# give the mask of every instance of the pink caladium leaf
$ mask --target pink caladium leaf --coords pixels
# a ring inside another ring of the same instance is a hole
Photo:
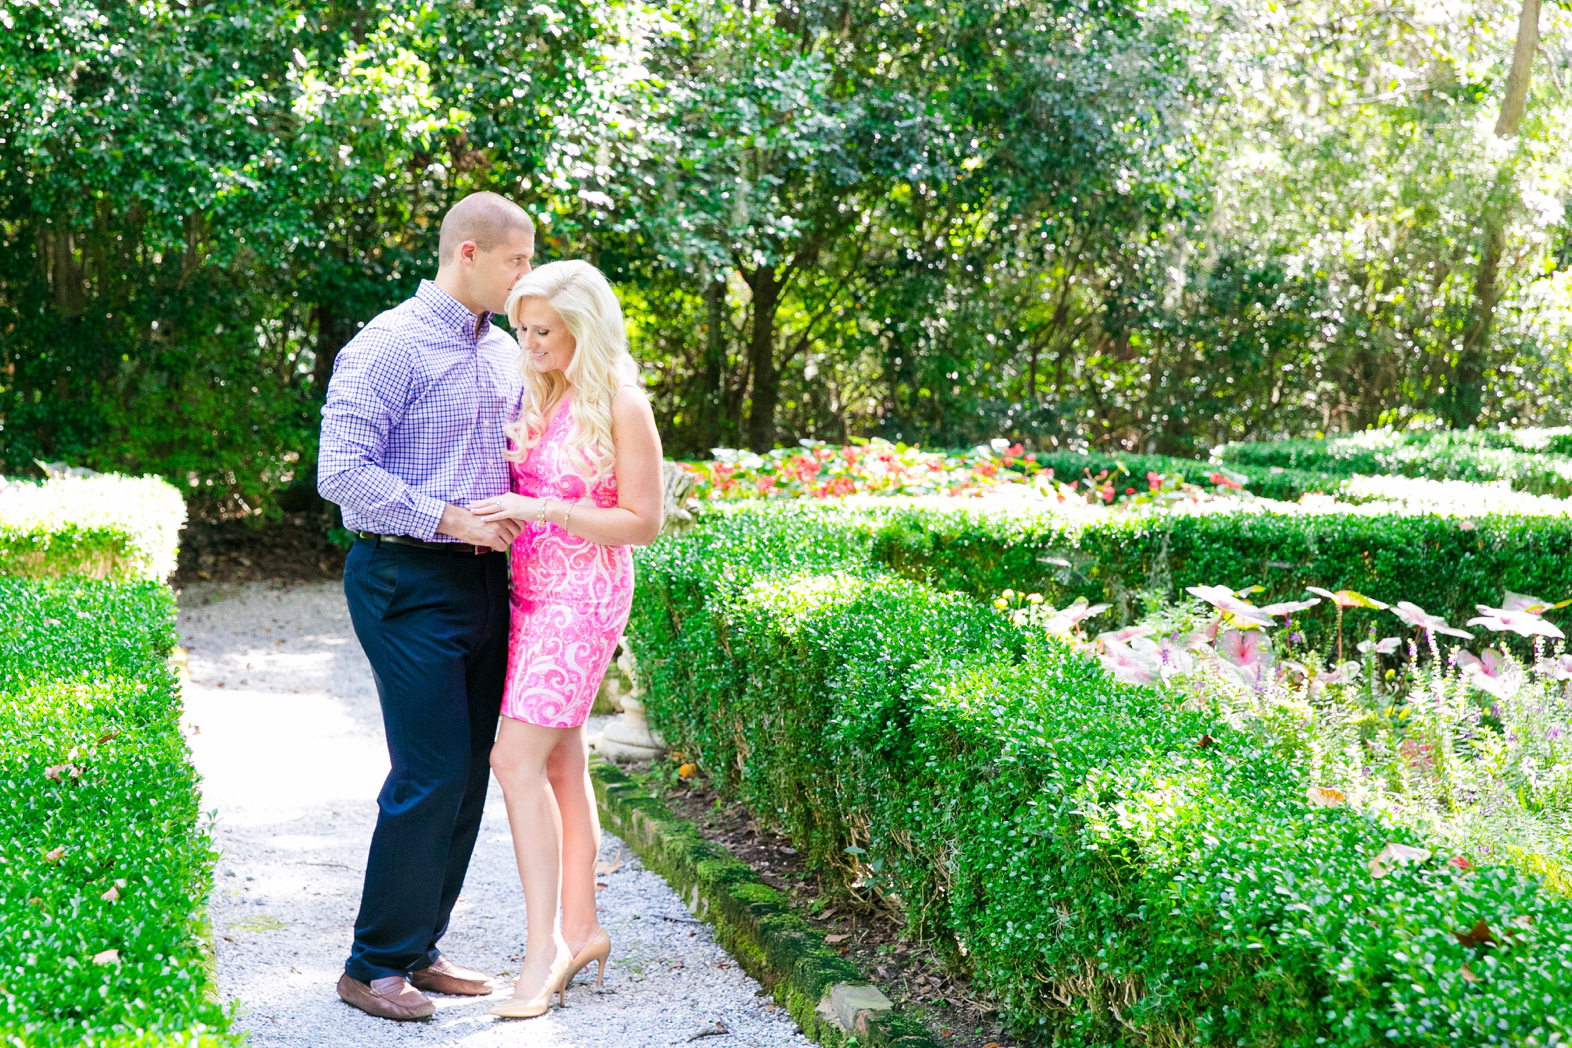
[[[1356,646],[1359,651],[1366,654],[1374,653],[1382,655],[1391,654],[1398,650],[1402,642],[1402,638],[1396,636],[1383,638],[1377,641],[1368,639]]]
[[[1114,631],[1106,632],[1098,635],[1096,639],[1097,644],[1109,639],[1123,643],[1127,643],[1135,638],[1147,636],[1153,632],[1153,627],[1146,625],[1136,624]]]
[[[1558,603],[1550,603],[1533,596],[1506,591],[1504,597],[1502,608],[1507,611],[1521,611],[1536,615],[1542,615],[1549,611],[1558,609],[1572,605],[1572,600],[1565,600]]]
[[[1417,629],[1423,629],[1435,634],[1442,634],[1473,640],[1473,635],[1466,631],[1451,627],[1442,616],[1429,614],[1422,608],[1412,602],[1400,601],[1393,605],[1389,610],[1407,624]]]
[[[1108,604],[1090,605],[1085,597],[1079,597],[1067,607],[1054,613],[1044,625],[1049,633],[1067,633],[1079,629],[1079,624],[1086,619],[1101,614],[1112,606]]]
[[[1190,586],[1185,591],[1216,607],[1221,611],[1232,616],[1235,622],[1266,628],[1276,625],[1272,618],[1261,609],[1237,597],[1234,591],[1224,586]]]
[[[1242,668],[1256,669],[1265,663],[1269,649],[1264,635],[1258,631],[1244,631],[1232,630],[1220,635],[1217,641],[1216,648],[1221,657]]]
[[[1505,658],[1500,652],[1487,647],[1478,657],[1466,651],[1458,652],[1456,663],[1472,685],[1497,698],[1504,699],[1514,695],[1521,683],[1521,674],[1517,666]]]
[[[1347,661],[1331,670],[1320,673],[1315,680],[1324,685],[1345,685],[1354,681],[1359,676],[1360,668],[1357,662]]]
[[[1267,615],[1275,617],[1286,616],[1317,606],[1321,602],[1320,598],[1313,598],[1307,601],[1287,602],[1281,602],[1265,605],[1260,610]]]
[[[1333,592],[1319,587],[1307,586],[1307,590],[1332,601],[1342,608],[1356,607],[1377,610],[1386,610],[1389,606],[1383,602],[1368,597],[1356,591],[1346,589]]]
[[[1098,653],[1098,659],[1116,680],[1122,683],[1148,685],[1155,684],[1160,674],[1159,662],[1152,653],[1137,649],[1118,641],[1105,641],[1102,651]],[[1138,638],[1136,643],[1150,645],[1154,653],[1156,646],[1144,638]]]
[[[1479,625],[1496,632],[1510,631],[1524,637],[1537,636],[1564,639],[1565,635],[1560,629],[1543,619],[1540,615],[1524,610],[1513,610],[1476,605],[1480,615],[1467,621],[1467,625]]]
[[[1542,676],[1557,681],[1563,681],[1572,679],[1572,654],[1563,653],[1555,660],[1542,660],[1535,665],[1535,670]]]

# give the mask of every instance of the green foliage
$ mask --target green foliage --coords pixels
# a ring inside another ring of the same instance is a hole
[[[1014,628],[1006,619],[961,596],[879,573],[867,560],[866,519],[841,527],[823,513],[733,508],[687,537],[643,551],[631,630],[653,723],[758,817],[791,833],[814,865],[899,906],[920,934],[937,936],[1030,1044],[1549,1044],[1571,1032],[1555,1004],[1572,972],[1572,905],[1507,867],[1465,874],[1433,857],[1375,879],[1368,865],[1389,843],[1423,843],[1345,809],[1312,808],[1300,779],[1250,734],[1154,690],[1115,684],[1092,660]],[[1459,938],[1484,920],[1497,946]]]
[[[1007,588],[1039,592],[1057,606],[1079,596],[1112,603],[1122,625],[1142,611],[1143,596],[1173,601],[1190,585],[1262,586],[1261,603],[1303,598],[1305,585],[1354,590],[1388,603],[1407,599],[1458,624],[1475,615],[1475,604],[1499,604],[1503,590],[1572,597],[1572,520],[1563,515],[1488,514],[1472,517],[1420,513],[1378,503],[1351,509],[1254,508],[1213,503],[1209,511],[1070,518],[1058,514],[922,507],[893,510],[875,538],[875,558],[901,573],[986,600]],[[1324,603],[1300,618],[1312,644],[1324,646],[1333,636],[1335,610]],[[1361,638],[1379,613],[1355,608],[1345,615],[1345,634]]]
[[[17,474],[44,458],[133,473],[156,472],[176,482],[202,516],[243,514],[264,508],[280,486],[309,480],[318,426],[316,414],[336,352],[369,318],[406,296],[434,267],[437,224],[449,203],[476,188],[501,188],[538,206],[558,192],[543,137],[558,113],[582,108],[584,46],[597,32],[596,10],[571,1],[527,7],[495,0],[460,5],[420,0],[346,4],[331,0],[260,6],[249,2],[110,4],[68,0],[0,8],[0,427],[0,471]],[[528,177],[543,179],[540,193],[515,192]]]
[[[179,533],[185,519],[185,506],[177,489],[155,477],[136,478],[107,475],[89,478],[61,476],[38,485],[26,483],[0,484],[0,576],[45,577],[84,575],[125,580],[143,578],[163,581],[174,571]]]
[[[0,804],[0,920],[7,929],[0,955],[0,1034],[32,1048],[96,1045],[230,1044],[225,1013],[210,998],[205,911],[214,852],[199,826],[198,789],[181,732],[177,682],[166,661],[175,640],[173,595],[158,582],[0,580],[0,779],[5,786]]]
[[[1351,435],[1316,439],[1228,443],[1214,450],[1214,456],[1232,466],[1311,470],[1329,474],[1393,474],[1434,479],[1479,482],[1504,481],[1516,490],[1562,497],[1572,496],[1572,435],[1565,430],[1450,430],[1405,432],[1377,428]]]

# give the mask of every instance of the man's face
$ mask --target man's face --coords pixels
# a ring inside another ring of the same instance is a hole
[[[520,229],[512,231],[490,251],[474,249],[471,289],[474,300],[487,310],[498,313],[504,309],[510,291],[514,284],[530,271],[534,248],[533,232]]]

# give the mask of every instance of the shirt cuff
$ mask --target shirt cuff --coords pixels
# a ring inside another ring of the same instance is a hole
[[[439,526],[446,508],[447,504],[430,496],[411,491],[412,499],[411,510],[414,520],[415,537],[426,541],[433,541],[437,539]]]

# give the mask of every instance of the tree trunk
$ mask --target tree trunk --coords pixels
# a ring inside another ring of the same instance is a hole
[[[698,439],[702,450],[722,444],[724,401],[722,387],[725,353],[725,316],[726,282],[706,273],[704,292],[707,314],[705,353],[700,376],[700,387],[698,393]]]
[[[1501,110],[1495,132],[1499,137],[1511,137],[1515,135],[1525,109],[1532,64],[1537,48],[1539,37],[1540,0],[1523,0],[1512,62],[1509,73]]]
[[[752,322],[750,334],[749,359],[752,376],[751,403],[747,426],[747,444],[753,451],[762,453],[773,448],[776,436],[775,413],[779,398],[780,375],[775,363],[775,325],[782,283],[774,267],[760,267],[749,276],[748,281],[752,290]]]
[[[1482,231],[1481,254],[1474,287],[1474,310],[1463,336],[1463,341],[1445,402],[1449,425],[1458,429],[1474,426],[1481,415],[1489,341],[1500,293],[1498,283],[1500,262],[1505,246],[1503,207],[1500,202],[1510,180],[1510,170],[1504,166],[1484,203],[1480,221]],[[1506,139],[1515,136],[1526,107],[1531,70],[1539,39],[1540,0],[1523,0],[1514,51],[1495,134]]]
[[[320,397],[325,397],[328,384],[331,378],[338,353],[354,335],[353,320],[341,314],[333,302],[321,302],[316,305],[313,312],[316,330],[314,350],[315,358],[312,376],[313,392]]]

